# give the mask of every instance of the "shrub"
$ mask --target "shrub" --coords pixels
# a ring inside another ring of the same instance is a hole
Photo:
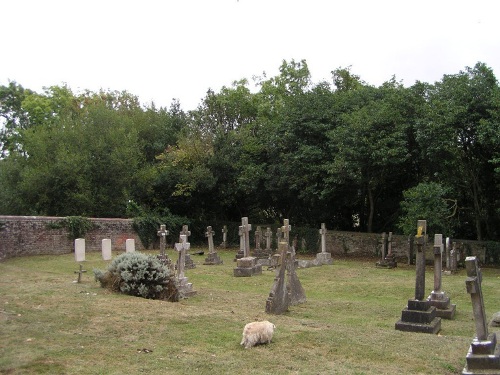
[[[180,296],[175,278],[171,271],[154,256],[150,256],[137,252],[121,254],[112,261],[106,272],[99,270],[94,270],[95,279],[100,282],[101,287],[126,294],[151,299],[159,299],[171,301],[178,301]]]

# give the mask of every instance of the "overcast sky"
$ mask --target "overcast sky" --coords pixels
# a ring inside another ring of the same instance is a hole
[[[125,90],[137,96],[144,104],[154,101],[156,105],[168,107],[174,98],[179,99],[183,110],[195,109],[209,88],[217,91],[237,80],[267,73],[268,77],[276,75],[283,60],[307,60],[314,84],[324,80],[331,81],[331,70],[351,66],[351,71],[369,84],[377,86],[394,76],[408,87],[418,80],[431,83],[438,81],[446,74],[454,74],[480,61],[486,63],[500,80],[500,0],[343,0],[115,0],[0,0],[0,84],[5,85],[11,80],[38,92],[45,86],[66,84],[75,92],[86,89]]]

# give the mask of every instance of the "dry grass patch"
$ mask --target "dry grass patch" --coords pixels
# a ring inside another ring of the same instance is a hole
[[[262,275],[249,278],[234,278],[233,274],[235,250],[218,252],[224,261],[223,265],[203,266],[204,257],[194,255],[195,269],[185,270],[198,295],[176,303],[152,300],[111,293],[93,280],[92,268],[105,269],[106,265],[98,253],[87,254],[82,284],[75,284],[77,267],[72,254],[57,256],[42,256],[11,259],[0,264],[0,373],[5,374],[194,374],[218,374],[235,373],[256,374],[459,374],[463,368],[466,352],[475,333],[470,298],[465,289],[465,271],[443,278],[443,288],[458,306],[455,320],[443,320],[440,335],[399,332],[394,326],[407,302],[414,294],[415,272],[413,267],[402,265],[393,270],[377,269],[374,261],[348,260],[334,260],[334,265],[298,270],[298,275],[306,292],[307,303],[290,307],[288,314],[273,316],[265,313],[265,303],[274,279],[274,272],[264,270]],[[272,344],[245,350],[239,344],[244,325],[250,321],[266,319],[277,325]],[[483,269],[483,289],[488,316],[500,310],[499,269]],[[433,280],[432,270],[427,268],[427,289],[430,294]]]

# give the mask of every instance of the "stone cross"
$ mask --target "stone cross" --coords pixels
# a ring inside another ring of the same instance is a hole
[[[415,241],[417,249],[416,258],[416,272],[415,295],[415,299],[421,302],[424,298],[425,290],[425,235],[424,229],[426,226],[419,219],[418,224],[417,234],[415,237]]]
[[[161,256],[165,256],[166,238],[170,231],[166,230],[166,225],[162,224],[161,226],[160,224],[160,229],[157,233],[157,234],[160,238],[160,254]]]
[[[456,242],[452,242],[452,247],[450,251],[450,268],[451,272],[456,272],[457,270],[457,251],[456,246],[457,246]]]
[[[227,229],[227,225],[224,225],[222,231],[223,236],[223,240],[221,246],[224,248],[228,247],[227,246],[227,234],[228,230]]]
[[[81,263],[79,266],[79,271],[74,271],[74,273],[78,273],[78,277],[76,282],[79,283],[81,282],[81,278],[82,274],[87,272],[87,271],[83,269],[83,265]]]
[[[240,227],[240,234],[243,238],[244,250],[244,257],[249,257],[250,255],[250,241],[249,232],[250,232],[252,228],[251,224],[248,223],[248,217],[243,217],[242,220],[242,224]]]
[[[270,227],[267,227],[266,231],[264,232],[264,236],[266,240],[266,251],[270,251],[271,249],[272,232]]]
[[[281,228],[281,231],[283,234],[284,239],[288,246],[289,246],[289,238],[291,229],[291,225],[289,225],[289,219],[284,219],[284,224]]]
[[[278,246],[277,252],[279,252],[279,244],[281,240],[281,235],[282,231],[281,227],[278,227],[276,231],[276,240],[277,248]]]
[[[182,228],[181,232],[180,230],[180,235],[186,235],[186,240],[188,240],[190,235],[191,235],[191,231],[189,231],[188,226],[189,225],[183,225]]]
[[[240,238],[240,253],[244,255],[241,256],[245,257],[248,255],[245,255],[245,238],[243,228],[243,226],[239,226],[238,234]]]
[[[321,223],[321,228],[319,231],[319,232],[321,236],[321,253],[326,253],[326,235],[327,231],[325,223]]]
[[[180,235],[180,241],[182,242],[175,244],[175,248],[179,253],[178,267],[177,274],[178,279],[184,279],[185,257],[186,251],[190,249],[190,244],[187,240],[187,236],[185,235]]]
[[[471,294],[471,299],[476,330],[477,340],[484,341],[488,339],[488,329],[481,286],[482,278],[481,272],[476,257],[472,256],[465,259],[467,274],[466,285],[467,293]]]
[[[262,231],[260,226],[257,226],[257,228],[255,232],[255,249],[257,250],[261,250],[262,232]]]
[[[442,242],[443,237],[442,234],[435,234],[434,239],[434,245],[433,249],[434,253],[434,292],[437,293],[441,292],[442,280],[442,263],[443,241]]]
[[[209,251],[209,253],[214,253],[214,244],[213,239],[214,233],[211,226],[208,226],[207,229],[207,233],[206,231],[205,235],[208,239]]]

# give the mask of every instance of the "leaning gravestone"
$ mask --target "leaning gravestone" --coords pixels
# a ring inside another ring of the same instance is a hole
[[[288,255],[286,264],[287,274],[287,285],[290,292],[290,304],[294,305],[306,302],[306,297],[305,292],[303,288],[296,272],[297,264],[295,256],[295,246],[292,246],[291,250]]]
[[[426,224],[425,220],[419,220],[417,233],[415,240],[417,249],[416,258],[416,271],[415,294],[415,298],[409,300],[406,308],[402,312],[402,317],[395,325],[396,330],[414,332],[429,333],[436,334],[441,328],[441,318],[436,316],[436,308],[430,304],[429,300],[424,300],[425,288],[425,250]]]
[[[431,294],[428,298],[432,306],[436,307],[436,316],[447,319],[453,319],[456,309],[456,305],[450,303],[450,299],[445,292],[441,290],[442,284],[442,261],[443,247],[442,234],[435,234],[434,241],[434,245],[433,249],[435,258],[434,263],[434,288]]]
[[[467,272],[466,287],[467,291],[471,296],[472,305],[476,331],[476,336],[473,340],[466,356],[466,364],[461,374],[466,375],[482,374],[495,375],[500,375],[500,348],[497,342],[497,333],[488,334],[488,328],[481,285],[482,277],[480,269],[476,257],[466,257],[465,262]]]
[[[279,268],[277,269],[275,279],[269,295],[266,301],[266,305],[265,309],[266,313],[280,315],[287,311],[290,304],[291,299],[289,286],[287,284],[285,279],[286,271],[286,261],[288,249],[288,244],[284,241],[280,241],[278,247],[281,259]]]
[[[107,261],[112,259],[112,252],[111,243],[111,239],[102,239],[102,256],[103,260]]]
[[[223,262],[217,253],[214,248],[214,244],[213,239],[214,233],[211,226],[208,226],[205,235],[208,239],[208,243],[209,251],[208,257],[205,260],[204,265],[215,265],[222,264]]]

